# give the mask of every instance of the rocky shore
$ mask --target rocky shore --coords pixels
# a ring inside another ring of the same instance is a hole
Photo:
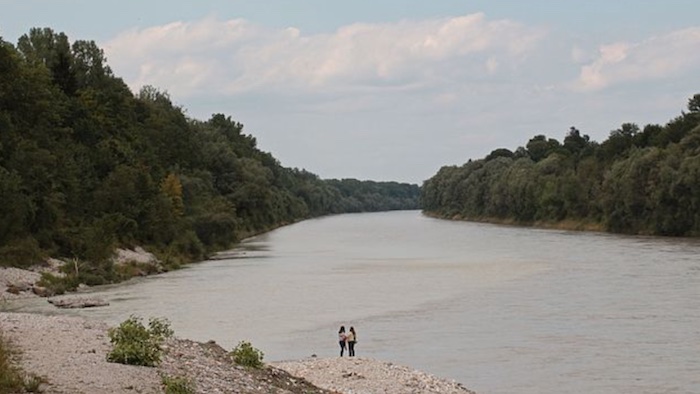
[[[105,358],[111,347],[107,333],[107,324],[74,317],[16,313],[0,313],[0,334],[19,352],[18,363],[24,371],[41,377],[47,382],[41,386],[41,392],[55,394],[102,393],[106,394],[129,393],[162,393],[161,376],[184,377],[192,381],[197,393],[259,393],[358,394],[381,393],[388,394],[411,393],[473,393],[457,383],[437,378],[425,373],[391,363],[365,358],[312,358],[304,360],[272,363],[259,370],[249,369],[232,364],[225,350],[213,342],[201,343],[172,337],[165,343],[162,363],[156,368],[123,365],[107,362]]]

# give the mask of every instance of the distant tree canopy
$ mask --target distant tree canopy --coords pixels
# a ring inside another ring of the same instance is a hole
[[[497,149],[481,160],[470,161],[462,166],[443,167],[438,173],[424,183],[422,189],[422,205],[425,212],[442,217],[475,220],[512,222],[522,224],[572,222],[621,233],[679,236],[700,236],[700,93],[688,101],[688,111],[663,125],[647,125],[642,129],[634,123],[626,123],[610,133],[608,139],[598,144],[572,126],[562,142],[538,134],[513,152],[507,149]]]
[[[159,250],[166,256],[179,256],[194,260],[247,236],[310,217],[335,213],[419,208],[420,191],[419,185],[353,180],[324,180],[305,170],[285,168],[269,153],[260,150],[254,137],[243,132],[243,125],[222,114],[216,114],[206,121],[190,119],[172,103],[168,94],[148,85],[135,95],[109,68],[102,50],[91,41],[77,41],[71,44],[65,34],[45,29],[34,29],[19,39],[16,47],[0,39],[0,242],[0,265],[27,265],[41,261],[48,255],[75,258],[103,266],[116,246],[144,245]]]

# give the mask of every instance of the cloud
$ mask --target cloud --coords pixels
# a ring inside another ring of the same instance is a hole
[[[357,23],[341,27],[333,33],[306,35],[297,28],[277,29],[266,28],[240,19],[222,21],[212,18],[191,22],[176,22],[160,26],[126,31],[103,45],[112,68],[135,89],[147,84],[166,90],[179,97],[216,93],[227,95],[236,95],[251,92],[285,91],[311,93],[317,92],[386,89],[418,89],[453,80],[452,76],[487,77],[497,73],[509,65],[514,68],[526,54],[533,50],[545,34],[544,30],[525,26],[508,20],[488,20],[483,13],[457,17],[389,23]]]
[[[598,57],[591,63],[581,67],[580,74],[574,85],[575,90],[584,91],[596,91],[615,85],[629,82],[673,78],[684,72],[700,68],[700,28],[696,27],[676,31],[660,36],[656,36],[635,44],[625,43],[617,43],[600,46]]]
[[[576,44],[573,48],[572,46],[570,57],[571,57],[571,61],[576,64],[582,64],[591,60],[592,60],[585,50],[577,45]]]

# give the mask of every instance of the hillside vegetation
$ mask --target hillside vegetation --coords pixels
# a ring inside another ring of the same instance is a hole
[[[102,50],[92,41],[69,41],[66,35],[47,28],[31,30],[13,45],[0,38],[0,265],[26,266],[41,262],[48,256],[72,258],[77,272],[94,282],[111,281],[115,273],[109,258],[116,247],[139,245],[157,253],[167,264],[199,259],[247,236],[310,217],[336,213],[419,208],[419,185],[354,180],[323,180],[309,171],[283,167],[271,154],[260,150],[254,137],[244,132],[242,124],[221,113],[205,121],[188,118],[183,109],[173,104],[168,94],[148,85],[135,94],[109,68]]]
[[[597,143],[572,126],[562,142],[538,134],[516,150],[496,149],[482,159],[469,161],[461,166],[446,166],[422,185],[422,205],[425,212],[439,217],[487,221],[596,229],[619,233],[677,236],[700,236],[700,93],[688,100],[688,111],[662,125],[649,124],[643,128],[628,122],[611,132],[607,140]]]

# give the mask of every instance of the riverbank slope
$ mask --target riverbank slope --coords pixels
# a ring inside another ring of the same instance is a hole
[[[343,394],[376,393],[398,394],[407,393],[445,393],[464,394],[473,393],[458,383],[434,377],[428,374],[390,363],[366,358],[330,358],[271,363],[261,370],[251,370],[230,363],[225,350],[213,342],[202,343],[176,338],[169,339],[164,346],[164,354],[161,364],[155,368],[132,366],[106,362],[106,356],[111,348],[107,334],[108,327],[105,323],[74,317],[2,312],[0,316],[0,333],[19,353],[19,365],[26,372],[40,376],[47,382],[42,388],[44,393],[100,393],[107,394],[130,393],[162,393],[161,376],[183,377],[192,381],[198,393],[316,393],[321,394],[332,393]]]

